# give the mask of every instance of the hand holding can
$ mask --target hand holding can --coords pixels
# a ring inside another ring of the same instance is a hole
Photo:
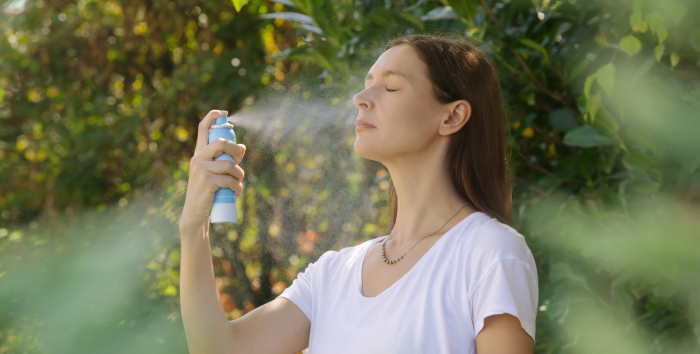
[[[218,201],[230,204],[220,209],[235,210],[235,198],[241,195],[243,188],[244,171],[239,165],[246,151],[245,145],[236,143],[234,134],[231,125],[227,123],[227,111],[211,110],[202,120],[199,125],[196,148],[190,163],[190,171],[185,203],[179,225],[181,229],[197,229],[209,222],[209,216],[213,217],[211,222],[237,222],[237,215],[224,210],[223,218],[219,218],[219,210],[215,209],[215,198],[221,197]],[[229,125],[225,127],[213,128],[218,125]],[[216,120],[222,124],[215,124]]]

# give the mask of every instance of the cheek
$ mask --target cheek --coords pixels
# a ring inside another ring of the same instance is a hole
[[[424,117],[429,109],[424,99],[419,95],[407,89],[404,93],[400,91],[393,93],[387,93],[386,101],[381,107],[381,116],[391,121],[392,126],[397,126],[400,124],[409,124],[413,125],[417,124],[421,125],[421,117]]]
[[[427,144],[434,135],[430,131],[434,129],[430,124],[428,117],[407,104],[396,106],[388,112],[382,112],[381,127],[364,135],[358,135],[356,140],[357,144],[356,147],[362,146],[376,150],[376,153],[380,153],[384,155],[397,155],[414,151],[419,150]]]
[[[426,135],[427,132],[434,128],[431,122],[431,108],[419,97],[410,97],[409,99],[405,99],[391,107],[387,108],[391,110],[384,115],[389,122],[386,126],[391,127],[392,133],[408,137],[413,137],[417,135]]]
[[[426,147],[436,136],[438,126],[435,124],[436,120],[435,114],[436,108],[432,107],[419,97],[409,101],[397,108],[396,114],[392,114],[392,132],[394,146],[406,152],[420,150]]]

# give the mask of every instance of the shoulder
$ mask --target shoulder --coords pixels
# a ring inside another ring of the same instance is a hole
[[[462,236],[459,240],[459,249],[470,280],[476,284],[496,265],[505,263],[522,268],[531,274],[537,272],[534,258],[524,236],[514,228],[499,221],[495,218],[484,214],[475,227],[463,230]]]
[[[474,229],[474,234],[469,239],[471,248],[481,254],[481,260],[492,262],[502,259],[519,259],[525,261],[529,261],[532,256],[530,249],[525,238],[522,234],[512,227],[499,221],[495,218],[487,216],[478,227]]]
[[[325,252],[314,262],[309,265],[309,267],[319,268],[321,272],[329,271],[334,272],[343,269],[349,269],[364,253],[370,245],[385,236],[383,236],[365,241],[353,246],[345,247],[339,250],[329,250]]]

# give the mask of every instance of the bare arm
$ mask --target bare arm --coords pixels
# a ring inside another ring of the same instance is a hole
[[[476,341],[477,353],[482,354],[532,354],[534,351],[534,340],[522,327],[520,321],[517,317],[505,313],[503,314],[487,316],[484,320],[484,326],[480,332],[476,335]]]
[[[238,319],[231,322],[233,329],[234,337],[243,339],[235,344],[235,350],[227,352],[232,354],[236,353],[271,353],[288,354],[297,353],[308,347],[311,322],[297,305],[287,298],[279,297],[266,304],[257,308]]]
[[[209,221],[198,229],[192,230],[181,229],[181,245],[180,296],[182,317],[190,354],[207,353],[224,353],[234,345],[232,328],[223,309],[216,285],[212,262],[210,244],[208,233]]]

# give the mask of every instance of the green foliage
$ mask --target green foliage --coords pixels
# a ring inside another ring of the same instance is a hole
[[[642,45],[641,41],[632,35],[628,35],[623,38],[620,42],[620,46],[623,51],[629,55],[633,56],[638,53],[641,49]]]
[[[14,224],[33,219],[45,213],[50,216],[113,203],[130,195],[120,187],[127,181],[136,190],[147,187],[148,183],[159,183],[170,173],[176,171],[182,157],[174,151],[193,149],[192,140],[199,120],[208,110],[225,106],[236,110],[253,89],[264,87],[259,78],[265,62],[256,56],[264,50],[258,32],[241,30],[260,25],[255,14],[245,13],[235,14],[232,7],[221,7],[220,3],[158,2],[148,6],[105,1],[62,3],[27,2],[23,13],[1,23],[4,38],[0,52],[0,86],[4,92],[4,101],[0,110],[0,169],[13,172],[1,176],[0,207],[4,221]],[[231,66],[232,58],[240,58],[240,66]]]

